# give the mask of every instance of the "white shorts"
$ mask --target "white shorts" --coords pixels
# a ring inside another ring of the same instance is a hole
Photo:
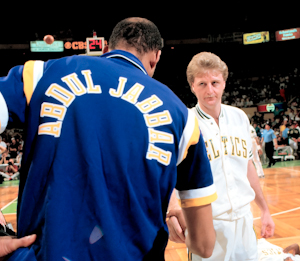
[[[201,257],[191,253],[189,253],[189,261],[200,261],[204,260],[213,261],[247,261],[245,260],[258,261],[257,242],[256,235],[253,226],[253,216],[250,210],[245,216],[235,221],[213,220],[214,228],[216,232],[216,241],[212,256],[209,258],[201,258]]]

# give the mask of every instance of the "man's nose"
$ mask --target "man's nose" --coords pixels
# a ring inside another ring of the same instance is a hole
[[[207,91],[208,93],[212,93],[213,91],[213,87],[211,83],[208,83],[207,86]]]

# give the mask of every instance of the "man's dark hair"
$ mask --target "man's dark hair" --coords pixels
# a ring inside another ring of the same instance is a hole
[[[112,50],[117,49],[118,44],[124,45],[127,47],[131,47],[135,48],[138,53],[143,54],[155,50],[162,50],[162,41],[160,33],[158,29],[154,23],[146,19],[142,18],[128,18],[121,21],[117,24],[113,30],[109,40],[109,48]]]

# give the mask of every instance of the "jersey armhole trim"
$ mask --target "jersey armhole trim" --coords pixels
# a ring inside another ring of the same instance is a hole
[[[182,208],[187,208],[191,207],[202,206],[210,204],[216,200],[217,200],[217,194],[215,191],[215,193],[209,196],[204,197],[200,198],[189,199],[179,200],[179,204],[181,207]]]
[[[188,207],[199,206],[209,204],[216,200],[217,198],[217,193],[215,184],[211,184],[211,185],[204,187],[196,189],[185,190],[181,191],[176,190],[176,195],[180,202],[181,207]]]
[[[29,104],[34,91],[39,81],[43,75],[44,67],[44,62],[42,61],[29,61],[25,63],[23,71],[23,72],[24,92],[26,97],[27,104]]]
[[[200,131],[197,118],[196,117],[194,113],[189,109],[188,112],[188,117],[187,122],[182,135],[179,145],[179,152],[177,161],[177,165],[178,165],[185,159],[188,152],[189,147],[192,145],[196,144],[199,140],[200,135]]]

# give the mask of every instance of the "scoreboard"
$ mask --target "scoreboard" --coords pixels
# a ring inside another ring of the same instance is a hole
[[[92,38],[86,38],[86,51],[87,55],[92,55],[99,56],[103,54],[104,44],[104,37],[94,37]]]

